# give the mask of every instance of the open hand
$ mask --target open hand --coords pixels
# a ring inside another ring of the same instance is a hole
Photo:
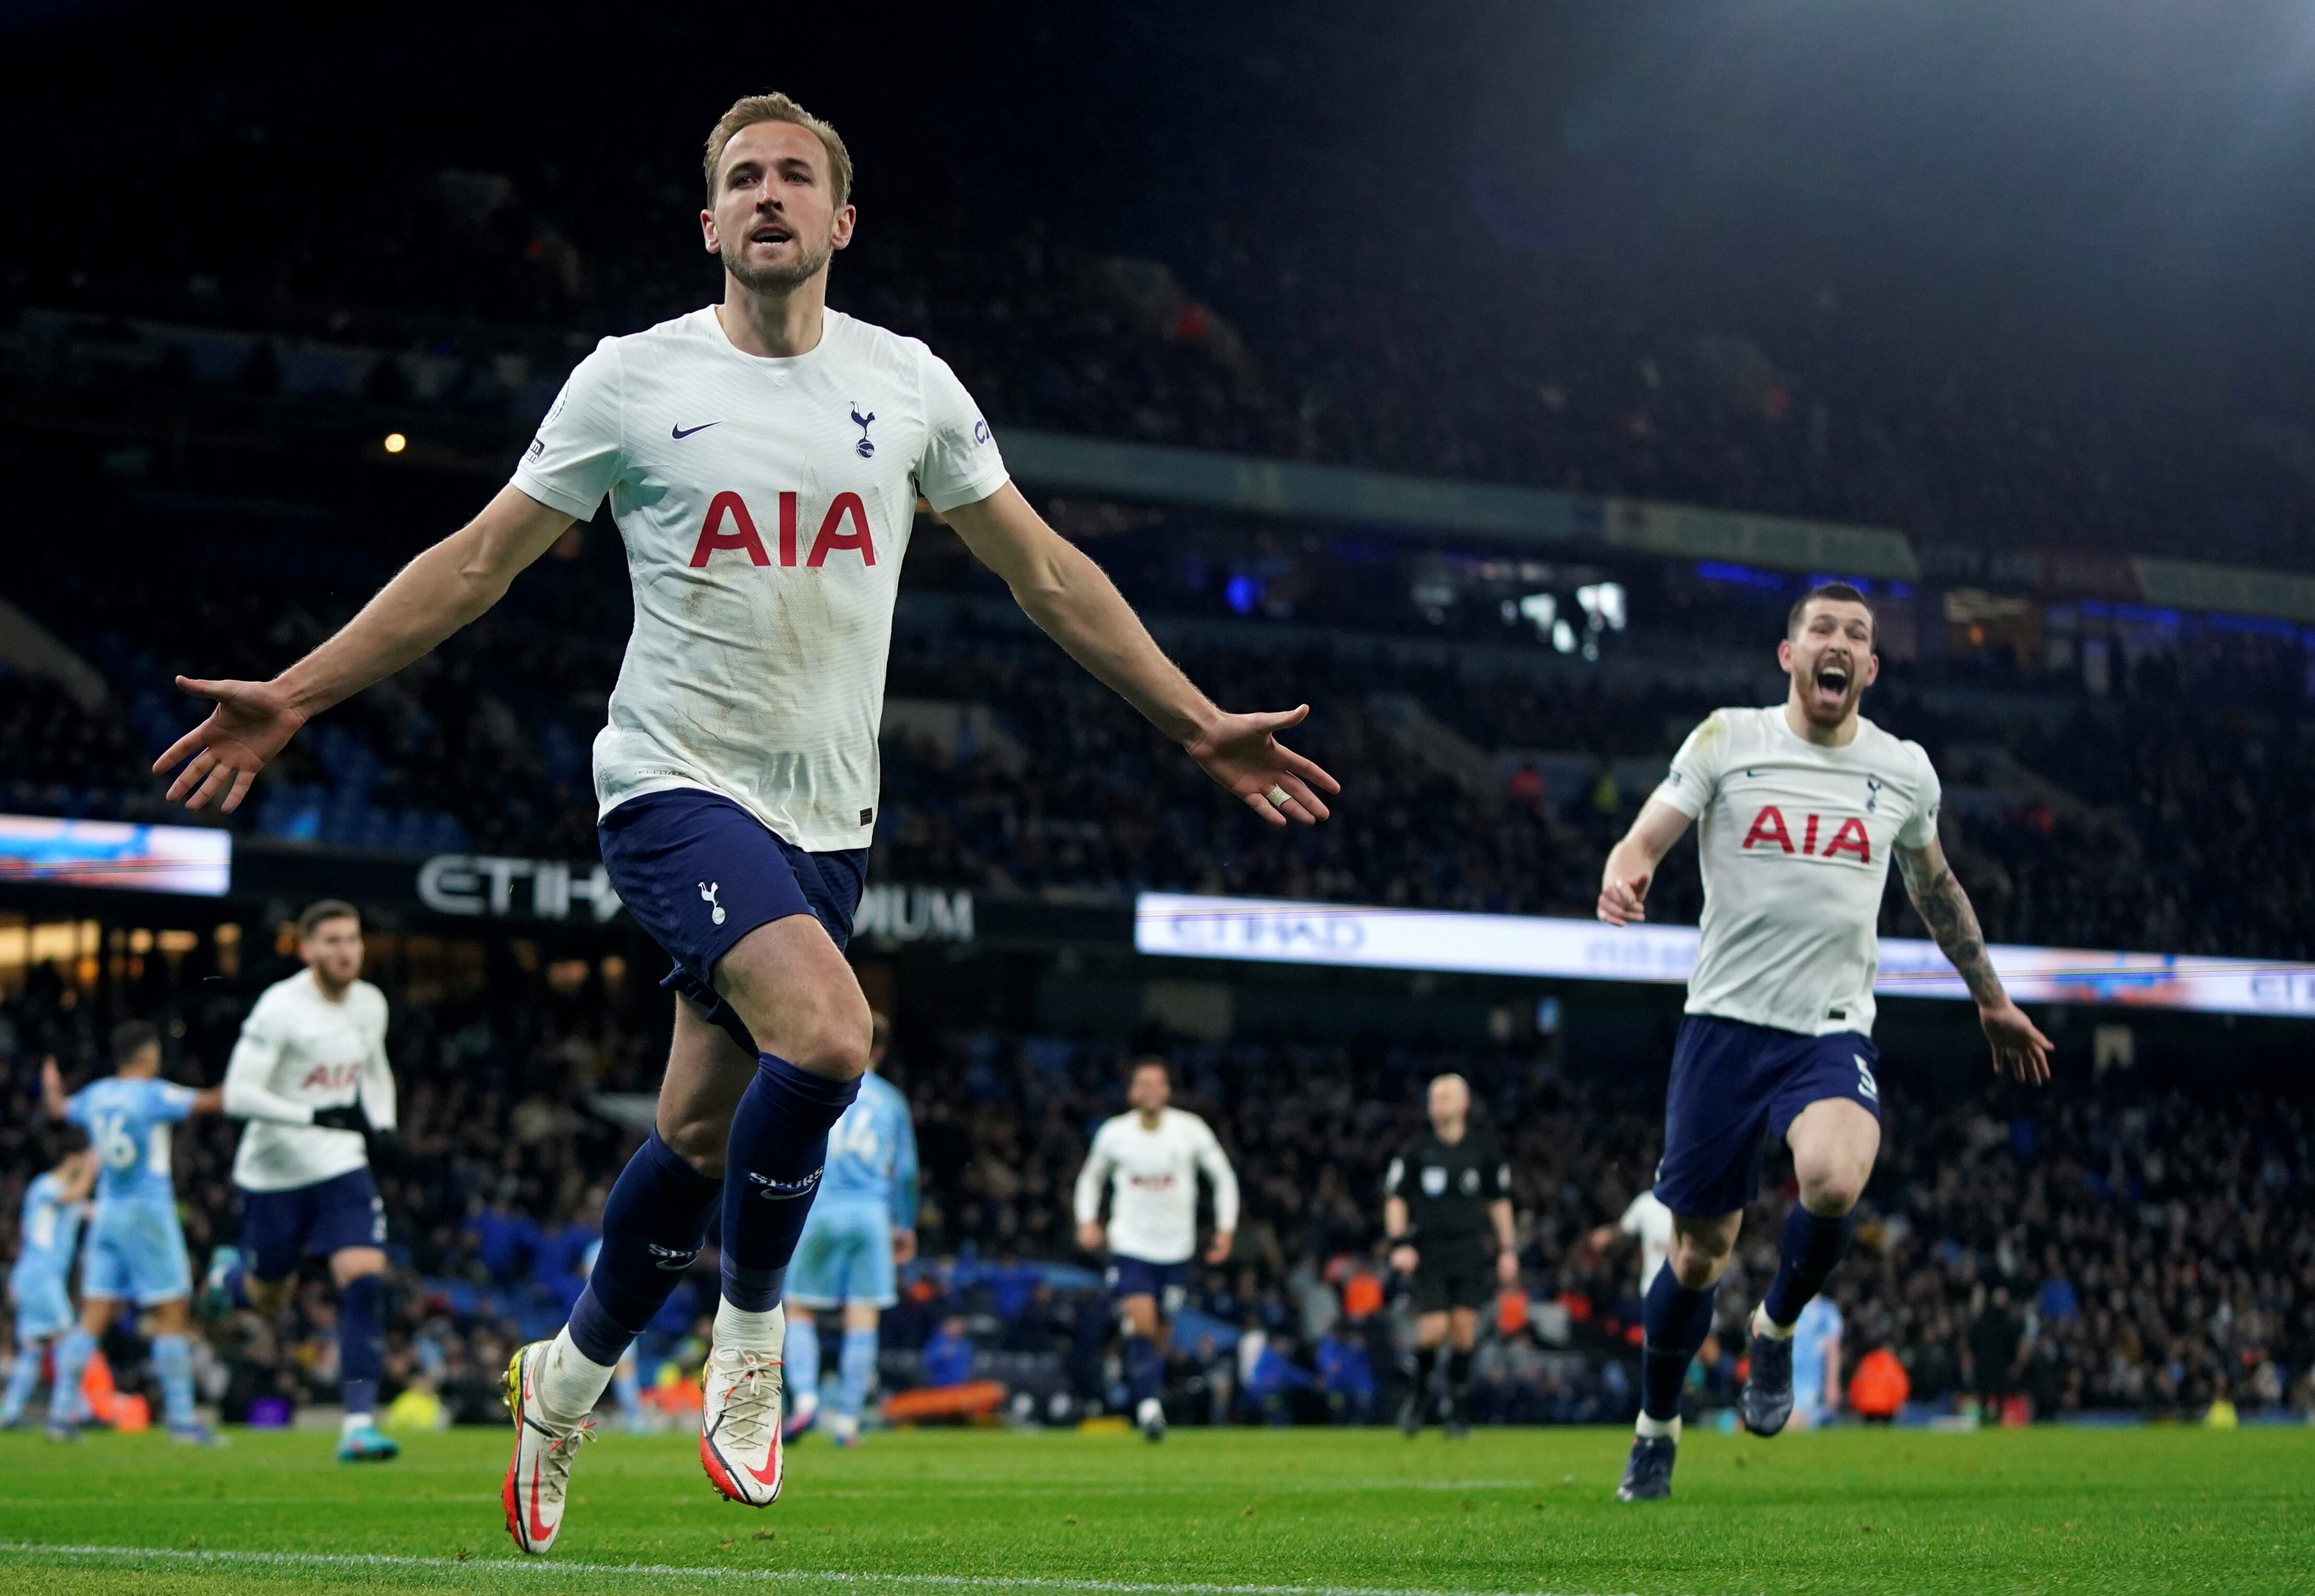
[[[1184,746],[1187,752],[1216,783],[1237,795],[1270,824],[1282,827],[1290,817],[1308,826],[1326,819],[1330,811],[1317,793],[1339,794],[1340,784],[1319,766],[1278,743],[1276,733],[1299,724],[1310,713],[1307,703],[1291,711],[1222,715],[1202,736]],[[1273,802],[1269,795],[1274,788],[1283,794],[1283,802]]]
[[[221,798],[220,811],[232,812],[239,804],[258,773],[286,744],[307,717],[292,704],[287,692],[275,683],[227,680],[200,680],[179,676],[175,681],[181,689],[212,701],[214,707],[206,720],[177,740],[153,763],[156,775],[191,758],[172,782],[166,795],[170,802],[183,802],[189,810],[200,811],[212,799]]]
[[[2025,1083],[2039,1085],[2049,1080],[2049,1056],[2052,1044],[2014,1002],[2004,997],[1998,1005],[1980,1008],[1981,1025],[1992,1047],[1994,1071]]]

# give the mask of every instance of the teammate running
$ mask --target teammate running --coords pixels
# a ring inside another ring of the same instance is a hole
[[[1603,1254],[1621,1237],[1633,1237],[1638,1244],[1639,1260],[1636,1295],[1644,1300],[1656,1276],[1665,1264],[1672,1245],[1673,1223],[1672,1213],[1650,1188],[1636,1193],[1615,1224],[1599,1226],[1590,1234],[1589,1244],[1594,1251]]]
[[[71,1267],[99,1166],[93,1148],[80,1148],[66,1155],[52,1169],[35,1177],[27,1186],[21,1211],[18,1255],[8,1275],[7,1292],[14,1311],[15,1362],[4,1396],[0,1399],[0,1430],[20,1426],[53,1345],[61,1372],[61,1341],[72,1329],[75,1319],[67,1290]],[[51,1391],[47,1430],[54,1440],[75,1440],[82,1418],[80,1391],[58,1379]]]
[[[1196,1176],[1202,1170],[1213,1187],[1215,1231],[1204,1255],[1208,1264],[1221,1264],[1229,1255],[1238,1217],[1239,1191],[1233,1169],[1209,1125],[1193,1113],[1170,1108],[1170,1073],[1164,1060],[1150,1056],[1133,1062],[1129,1081],[1130,1111],[1106,1121],[1096,1132],[1073,1191],[1078,1244],[1088,1252],[1108,1251],[1107,1281],[1125,1328],[1124,1360],[1138,1426],[1151,1442],[1163,1440],[1166,1423],[1161,1396],[1164,1331],[1185,1299],[1189,1262],[1195,1251]],[[1098,1219],[1104,1189],[1110,1193],[1110,1219],[1105,1230]]]
[[[1992,968],[1974,913],[1937,841],[1940,785],[1921,748],[1885,732],[1857,712],[1861,694],[1877,677],[1875,616],[1862,594],[1847,583],[1817,585],[1793,607],[1778,657],[1791,683],[1781,706],[1719,709],[1690,735],[1628,835],[1609,855],[1597,913],[1612,926],[1638,922],[1658,862],[1697,820],[1705,896],[1699,953],[1672,1061],[1663,1154],[1654,1189],[1675,1217],[1672,1255],[1645,1295],[1642,1411],[1619,1500],[1668,1497],[1680,1425],[1678,1404],[1688,1365],[1713,1325],[1712,1298],[1756,1187],[1763,1133],[1790,1145],[1801,1195],[1784,1228],[1778,1270],[1751,1320],[1751,1366],[1739,1404],[1748,1429],[1774,1436],[1792,1413],[1792,1327],[1849,1246],[1854,1208],[1877,1155],[1881,1126],[1872,1041],[1877,916],[1893,854],[1912,903],[1973,995],[1999,1070],[2037,1083],[2047,1079],[2049,1042],[2007,996]]]
[[[114,1027],[111,1040],[116,1072],[67,1097],[55,1060],[43,1060],[42,1086],[46,1111],[84,1130],[100,1166],[94,1210],[84,1238],[80,1324],[60,1342],[54,1369],[57,1389],[77,1393],[85,1367],[124,1298],[152,1317],[152,1358],[161,1380],[166,1432],[176,1441],[198,1446],[224,1443],[196,1414],[189,1338],[191,1272],[171,1173],[171,1123],[219,1110],[222,1094],[217,1087],[201,1091],[158,1079],[162,1059],[161,1033],[149,1023],[130,1020]]]
[[[813,1425],[818,1412],[821,1358],[816,1314],[840,1308],[843,1320],[837,1409],[827,1420],[830,1440],[840,1448],[857,1444],[861,1410],[876,1370],[880,1312],[897,1303],[896,1267],[915,1256],[918,1166],[909,1106],[904,1093],[876,1073],[889,1048],[890,1024],[883,1015],[873,1016],[869,1064],[857,1097],[831,1130],[822,1185],[802,1235],[788,1278],[785,1361],[793,1392],[785,1434],[792,1441]]]
[[[1414,1376],[1399,1414],[1399,1427],[1413,1439],[1432,1415],[1433,1374],[1442,1343],[1449,1349],[1441,1429],[1450,1439],[1468,1438],[1467,1400],[1480,1308],[1518,1280],[1518,1268],[1509,1166],[1491,1136],[1469,1129],[1470,1092],[1463,1077],[1447,1072],[1431,1081],[1426,1097],[1430,1128],[1395,1157],[1385,1175],[1385,1229],[1393,1269],[1411,1280],[1417,1319]]]
[[[242,1206],[241,1245],[216,1248],[205,1281],[202,1309],[211,1318],[237,1305],[273,1317],[288,1305],[301,1256],[325,1257],[337,1292],[342,1418],[337,1458],[343,1462],[389,1461],[399,1447],[375,1425],[377,1385],[383,1370],[386,1220],[369,1166],[371,1145],[391,1141],[396,1123],[396,1092],[386,1050],[388,1008],[382,992],[359,977],[365,953],[358,909],[343,900],[324,900],[307,907],[297,918],[298,952],[306,969],[266,989],[245,1018],[223,1086],[225,1112],[247,1122],[232,1172]]]
[[[722,1292],[705,1375],[701,1461],[719,1492],[758,1507],[779,1494],[783,1279],[818,1184],[829,1129],[854,1098],[871,1044],[868,1005],[844,955],[878,805],[878,727],[897,583],[920,496],[1007,585],[1031,618],[1270,824],[1323,820],[1334,779],[1275,740],[1308,713],[1223,714],[1166,659],[1098,566],[1049,528],[1009,481],[989,427],[954,375],[922,345],[824,307],[829,261],[854,235],[850,159],[836,133],[782,94],[741,99],[715,125],[705,149],[702,243],[724,270],[723,301],[637,334],[607,340],[574,370],[504,489],[469,526],[418,556],[339,634],[271,682],[181,680],[216,708],[155,763],[191,807],[238,805],[257,773],[311,716],[417,659],[501,599],[517,574],[609,498],[634,580],[634,625],[594,760],[602,855],[623,904],[672,956],[676,1022],[654,1130],[621,1175],[606,1206],[602,1252],[563,1333],[519,1351],[508,1372],[518,1440],[502,1494],[510,1532],[527,1551],[545,1551],[560,1530],[571,1464],[621,1355],[674,1288],[720,1201]]]

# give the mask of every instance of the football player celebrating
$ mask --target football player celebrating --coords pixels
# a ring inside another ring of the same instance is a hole
[[[1861,591],[1837,581],[1816,586],[1793,607],[1778,657],[1791,684],[1781,705],[1717,710],[1687,738],[1663,783],[1607,860],[1597,913],[1612,926],[1639,922],[1657,864],[1692,822],[1698,822],[1705,898],[1700,947],[1671,1068],[1664,1148],[1654,1190],[1673,1215],[1673,1249],[1645,1296],[1642,1408],[1619,1500],[1669,1496],[1686,1370],[1713,1326],[1713,1295],[1757,1184],[1757,1154],[1765,1134],[1790,1146],[1801,1197],[1784,1228],[1778,1271],[1751,1319],[1752,1353],[1739,1406],[1748,1429],[1776,1435],[1792,1414],[1792,1334],[1801,1312],[1845,1254],[1882,1134],[1872,1027],[1879,907],[1893,856],[1915,908],[1968,987],[1998,1069],[2036,1083],[2047,1079],[2049,1042],[2008,997],[1993,969],[1974,911],[1938,843],[1940,785],[1925,753],[1858,714],[1861,695],[1878,675],[1875,616]]]

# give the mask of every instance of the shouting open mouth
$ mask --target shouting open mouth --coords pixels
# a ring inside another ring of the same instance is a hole
[[[1820,661],[1811,680],[1817,704],[1827,710],[1846,705],[1853,678],[1848,661],[1835,659]]]

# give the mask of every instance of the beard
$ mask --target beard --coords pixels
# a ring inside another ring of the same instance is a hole
[[[721,260],[731,277],[749,291],[760,294],[782,294],[794,290],[827,267],[833,253],[832,244],[823,242],[816,248],[798,235],[796,258],[792,264],[759,267],[749,264],[745,258],[748,242],[744,237],[726,244],[721,253]]]

